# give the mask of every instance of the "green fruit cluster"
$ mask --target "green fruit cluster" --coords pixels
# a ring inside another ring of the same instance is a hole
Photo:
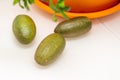
[[[66,43],[65,38],[69,37],[73,37],[82,35],[88,32],[89,31],[90,31],[92,24],[90,19],[86,17],[75,17],[77,18],[72,18],[59,23],[54,30],[54,33],[53,33],[49,35],[41,41],[35,52],[35,54],[34,58],[37,63],[44,66],[48,65],[54,62],[59,56],[63,51],[65,47]],[[27,44],[33,41],[34,38],[36,34],[36,27],[34,22],[29,16],[25,15],[19,15],[14,19],[13,24],[13,32],[18,41],[23,44]]]

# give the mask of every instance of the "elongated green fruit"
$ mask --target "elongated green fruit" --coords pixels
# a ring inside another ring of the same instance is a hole
[[[34,22],[31,17],[30,17],[26,15],[22,15],[24,14],[16,16],[15,20],[14,18],[12,29],[13,27],[13,32],[18,41],[23,44],[27,44],[33,41],[34,38],[36,34],[36,27]]]
[[[59,33],[64,36],[66,37],[70,37],[79,36],[86,33],[91,29],[92,23],[90,19],[86,17],[82,16],[83,17],[78,17],[72,18],[68,20],[66,20],[62,22],[57,25],[54,31],[55,33]]]
[[[40,44],[37,49],[35,53],[35,56],[34,57],[36,62],[41,65],[47,65],[55,61],[57,58],[62,52],[65,46],[65,39],[63,38],[64,37],[57,33],[53,33],[49,35],[40,43]]]

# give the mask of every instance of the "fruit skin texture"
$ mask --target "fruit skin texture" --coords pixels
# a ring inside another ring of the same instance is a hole
[[[65,42],[66,43],[64,38],[62,37],[64,36],[60,36],[62,35],[55,33],[53,33],[49,35],[44,39],[43,40],[39,45],[35,53],[35,56],[34,57],[36,62],[41,65],[45,66],[48,65],[56,60],[57,58],[62,52],[65,46]]]
[[[16,16],[13,22],[13,27],[12,25],[13,32],[18,41],[23,44],[28,44],[33,41],[34,38],[36,34],[36,27],[34,22],[31,17],[30,17],[27,15],[22,14],[17,16]]]
[[[78,17],[72,18],[68,20],[66,20],[58,24],[54,30],[55,33],[58,33],[64,36],[65,37],[74,37],[79,36],[88,32],[88,30],[89,32],[92,26],[92,23],[90,19],[86,17],[82,16],[80,17]]]

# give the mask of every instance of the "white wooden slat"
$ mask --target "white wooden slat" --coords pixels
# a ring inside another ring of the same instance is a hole
[[[119,40],[120,38],[120,11],[118,12],[113,14],[109,16],[101,18],[99,18],[99,20],[106,28],[107,29],[113,34],[115,35],[113,36],[116,36]]]

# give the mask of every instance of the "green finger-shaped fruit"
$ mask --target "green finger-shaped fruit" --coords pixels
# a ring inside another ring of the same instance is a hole
[[[25,14],[16,16],[13,22],[13,27],[12,25],[13,32],[18,41],[23,44],[27,44],[33,41],[34,38],[36,34],[36,27],[34,21],[33,22],[32,18],[27,15],[23,15]]]
[[[63,38],[64,37],[57,33],[53,33],[49,35],[39,44],[39,45],[35,53],[35,60],[38,64],[43,65],[44,65],[44,66],[49,64],[55,61],[57,58],[62,52],[65,46],[65,39]]]
[[[78,17],[72,18],[68,20],[66,20],[62,22],[57,25],[54,31],[55,33],[59,33],[63,35],[65,37],[72,37],[79,36],[86,33],[91,29],[92,23],[90,19],[86,17],[82,16],[80,17]]]

